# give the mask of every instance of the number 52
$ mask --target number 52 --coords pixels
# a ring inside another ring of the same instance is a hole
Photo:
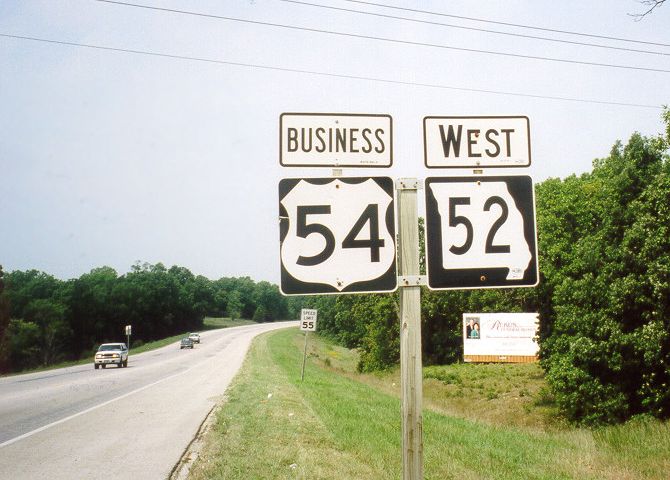
[[[452,245],[449,249],[454,255],[462,255],[468,252],[472,246],[474,233],[472,223],[467,217],[456,214],[456,208],[460,205],[470,205],[470,197],[449,197],[449,226],[454,227],[462,225],[466,228],[466,238],[461,246]],[[506,253],[510,253],[510,245],[494,245],[493,242],[497,232],[506,221],[509,214],[508,204],[499,196],[491,196],[485,201],[483,211],[489,211],[494,204],[501,207],[501,213],[497,220],[492,224],[487,236],[485,246],[485,254]]]

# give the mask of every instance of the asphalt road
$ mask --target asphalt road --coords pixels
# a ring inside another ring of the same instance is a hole
[[[193,349],[179,350],[179,343],[134,356],[131,351],[127,368],[109,367],[95,371],[92,364],[0,379],[0,479],[74,479],[121,478],[166,479],[197,431],[200,425],[210,410],[221,397],[241,365],[253,337],[262,332],[289,326],[296,326],[298,322],[281,322],[201,332],[202,342]]]

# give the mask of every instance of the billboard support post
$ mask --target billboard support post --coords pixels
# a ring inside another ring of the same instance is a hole
[[[421,327],[420,286],[421,285],[419,263],[419,242],[417,192],[420,182],[416,179],[400,179],[395,183],[398,194],[399,228],[399,250],[400,324],[401,401],[402,405],[402,456],[403,480],[423,480],[422,402],[422,372]]]

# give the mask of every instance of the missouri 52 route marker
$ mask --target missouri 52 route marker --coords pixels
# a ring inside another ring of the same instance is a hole
[[[470,177],[437,177],[427,178],[425,184],[426,210],[426,250],[428,285],[431,289],[466,289],[535,286],[538,282],[538,260],[536,243],[534,197],[532,181],[529,176],[474,176]]]

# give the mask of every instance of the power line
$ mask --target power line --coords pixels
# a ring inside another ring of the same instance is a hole
[[[511,53],[450,46],[446,45],[402,40],[390,38],[341,32],[276,23],[244,19],[233,17],[157,7],[113,0],[93,0],[98,2],[130,7],[201,17],[265,26],[301,31],[326,34],[337,36],[370,40],[399,44],[428,47],[473,53],[485,54],[544,61],[610,68],[624,69],[662,73],[670,73],[670,70],[626,65],[593,62],[547,57]]]
[[[516,37],[530,39],[560,43],[630,52],[666,56],[670,56],[670,53],[637,49],[592,43],[567,40],[538,36],[493,30],[431,21],[399,16],[370,12],[327,5],[319,4],[296,0],[278,0],[282,2],[314,7],[357,14],[404,21],[437,26],[466,30]]]
[[[41,38],[0,33],[1,37],[60,45],[86,48],[98,50],[182,60],[241,67],[310,75],[343,79],[370,81],[389,84],[468,92],[551,100],[604,105],[656,109],[662,109],[659,105],[654,105],[584,99],[567,97],[528,94],[524,93],[462,87],[438,84],[423,83],[364,76],[334,73],[267,65],[228,61],[224,60],[156,52],[132,49],[128,49],[98,45],[47,39]]]
[[[376,3],[360,0],[342,0],[347,2],[367,5],[425,14],[473,21],[529,29],[565,34],[618,41],[651,45],[670,47],[670,44],[631,39],[580,32],[561,30],[521,24],[497,21],[473,17],[462,16],[431,11],[408,8]]]

